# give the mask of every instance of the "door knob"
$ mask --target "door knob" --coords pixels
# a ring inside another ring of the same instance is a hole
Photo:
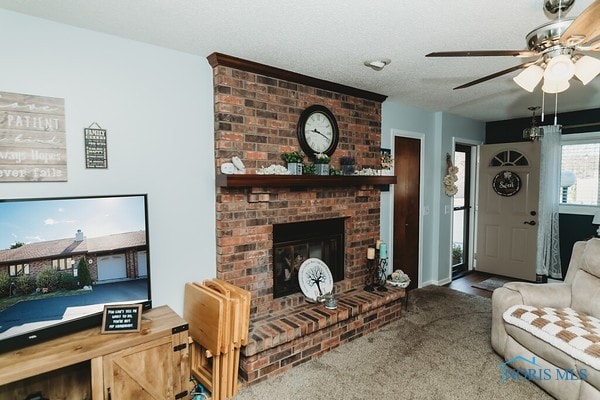
[[[535,226],[536,224],[536,222],[532,220],[533,221],[525,221],[524,224],[529,224],[527,225]]]

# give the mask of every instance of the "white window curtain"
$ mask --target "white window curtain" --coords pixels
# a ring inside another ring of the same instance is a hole
[[[560,182],[561,138],[561,125],[556,125],[543,126],[544,135],[541,141],[540,177],[540,193],[539,200],[536,274],[561,279],[562,275],[559,244],[559,204]]]

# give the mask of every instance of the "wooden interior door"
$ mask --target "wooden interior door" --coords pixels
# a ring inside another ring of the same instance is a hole
[[[393,269],[402,269],[411,279],[410,289],[418,286],[419,278],[419,245],[420,185],[420,167],[421,141],[417,139],[401,137],[395,137],[394,146],[394,170],[398,182],[394,185],[393,246]]]
[[[519,143],[482,145],[480,150],[479,185],[476,266],[477,270],[504,276],[532,281],[536,281],[537,232],[539,193],[539,176],[540,142],[524,142]],[[517,181],[520,185],[518,192],[515,187]],[[509,173],[512,179],[503,179]]]

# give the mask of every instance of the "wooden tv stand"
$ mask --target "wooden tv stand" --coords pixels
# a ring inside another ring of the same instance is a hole
[[[0,355],[0,398],[23,399],[34,393],[41,392],[44,398],[121,399],[139,398],[140,393],[148,394],[144,399],[175,399],[187,397],[188,390],[191,386],[188,381],[190,375],[189,368],[188,324],[167,306],[161,306],[143,313],[140,332],[101,334],[99,326]]]

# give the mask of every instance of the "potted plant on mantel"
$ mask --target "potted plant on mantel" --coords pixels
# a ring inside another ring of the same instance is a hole
[[[315,170],[316,175],[329,175],[329,167],[330,157],[327,155],[323,153],[316,153],[314,158]]]
[[[302,163],[304,158],[303,154],[297,151],[287,152],[282,153],[281,157],[287,164],[287,168],[291,175],[302,175],[303,164]]]
[[[340,159],[340,163],[342,174],[343,175],[353,175],[355,170],[355,166],[356,162],[355,157],[351,156],[342,156]]]

